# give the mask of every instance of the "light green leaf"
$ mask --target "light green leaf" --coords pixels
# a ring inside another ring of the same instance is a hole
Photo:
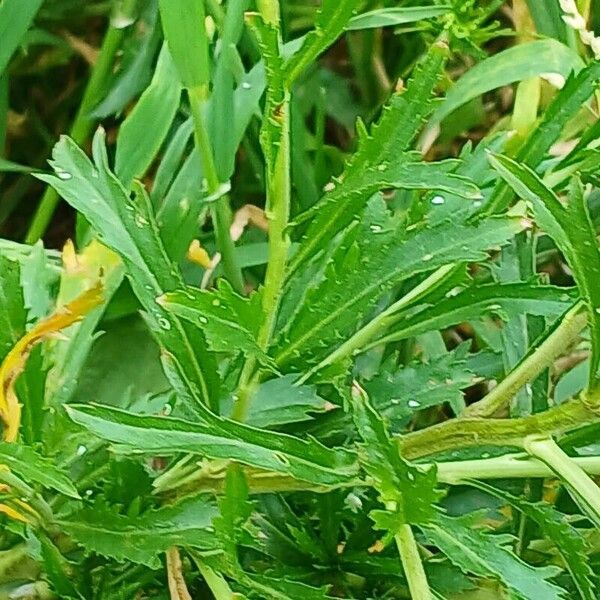
[[[213,415],[208,416],[207,423],[195,423],[172,418],[136,415],[128,412],[99,406],[78,405],[65,407],[71,419],[98,437],[120,445],[126,453],[173,454],[182,452],[198,454],[211,458],[217,458],[236,461],[240,463],[289,475],[300,480],[326,486],[343,483],[357,474],[353,453],[347,450],[326,448],[314,440],[307,441],[283,434],[261,430]]]
[[[164,35],[183,86],[187,88],[205,87],[207,89],[210,82],[210,68],[207,36],[205,26],[205,17],[204,0],[159,0],[160,13]]]
[[[174,64],[165,44],[159,56],[154,76],[150,85],[141,96],[134,108],[120,126],[117,141],[115,161],[115,172],[125,187],[129,188],[133,179],[142,177],[156,156],[168,133],[180,103],[181,89]]]
[[[2,360],[16,342],[24,333],[27,319],[20,279],[20,266],[17,262],[8,258],[3,253],[0,257],[0,360]]]
[[[205,550],[213,550],[218,546],[212,526],[212,519],[218,514],[215,505],[205,497],[198,496],[155,510],[149,510],[137,517],[131,517],[119,514],[113,509],[101,504],[84,509],[59,520],[57,524],[87,550],[122,562],[128,561],[145,565],[153,569],[159,569],[161,565],[160,554],[172,546],[190,547]]]
[[[487,92],[515,82],[546,74],[554,74],[566,79],[572,71],[578,72],[585,65],[578,54],[567,46],[553,39],[545,39],[519,44],[498,53],[482,61],[467,71],[450,89],[441,105],[437,108],[432,117],[432,122],[439,122],[465,103]]]
[[[15,443],[0,443],[0,465],[4,465],[29,483],[36,483],[47,489],[51,489],[72,498],[80,498],[70,478],[49,459],[39,455],[33,448]]]
[[[505,536],[495,536],[474,528],[471,517],[455,518],[439,514],[435,523],[420,526],[429,542],[436,546],[449,558],[452,563],[460,567],[465,573],[469,573],[482,577],[490,577],[501,582],[518,600],[566,600],[566,591],[547,580],[557,575],[559,570],[553,567],[536,568],[529,565],[512,553],[509,547],[505,547],[506,540]]]
[[[556,196],[531,169],[503,156],[490,156],[491,163],[517,194],[531,203],[536,221],[554,240],[565,256],[572,270],[577,284],[588,310],[592,343],[592,355],[590,363],[589,384],[594,385],[597,381],[600,362],[600,258],[595,229],[589,214],[587,204],[580,182],[576,179],[570,189],[568,202],[565,207]]]
[[[3,73],[13,54],[21,42],[23,37],[31,25],[41,5],[43,0],[3,0],[0,4],[0,39],[2,42],[0,45],[0,76]]]
[[[451,6],[438,5],[440,6],[420,6],[402,7],[382,8],[370,11],[351,18],[346,28],[348,30],[357,30],[393,26],[434,18],[451,12]]]

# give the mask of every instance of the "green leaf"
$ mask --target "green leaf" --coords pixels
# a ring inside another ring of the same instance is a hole
[[[371,515],[379,528],[392,529],[391,533],[396,534],[390,524],[396,525],[428,522],[433,518],[436,512],[434,505],[439,498],[439,494],[436,490],[436,475],[435,468],[423,471],[404,460],[399,453],[397,444],[393,441],[388,433],[381,417],[370,403],[367,394],[355,386],[352,391],[350,402],[351,412],[354,423],[362,442],[358,450],[359,461],[379,495],[380,501],[385,505],[388,512],[374,511]]]
[[[167,292],[184,287],[180,270],[166,255],[148,197],[140,186],[136,186],[136,196],[133,201],[108,167],[103,132],[99,130],[93,144],[95,164],[91,162],[70,138],[63,137],[54,148],[52,165],[58,175],[40,175],[39,178],[50,184],[76,209],[81,212],[96,231],[100,240],[120,255],[125,264],[126,272],[133,289],[145,310],[145,316],[162,350],[168,375],[180,393],[180,399],[192,415],[203,411],[202,404],[216,406],[220,386],[214,357],[206,351],[206,344],[200,331],[187,326],[156,303],[156,298]]]
[[[342,32],[359,4],[359,0],[324,0],[316,14],[314,22],[314,29],[305,36],[302,46],[286,63],[285,67],[286,75],[286,83],[288,87],[302,74],[304,70],[316,60],[328,47],[332,45]]]
[[[264,365],[269,365],[272,361],[258,346],[256,338],[260,324],[261,308],[261,293],[255,293],[247,298],[238,295],[225,280],[220,280],[218,290],[201,290],[189,287],[182,291],[170,292],[158,298],[157,302],[170,312],[192,323],[202,330],[210,348],[215,351],[236,355],[241,352],[247,355],[253,355]]]
[[[586,303],[592,340],[592,355],[590,363],[589,385],[593,386],[597,381],[600,362],[600,257],[595,228],[591,220],[581,184],[576,179],[571,187],[567,205],[563,206],[559,199],[531,169],[503,156],[489,156],[493,166],[516,193],[531,203],[536,221],[553,239],[568,261],[581,294]]]
[[[571,575],[581,597],[585,600],[594,600],[597,596],[596,587],[594,583],[594,574],[587,556],[590,551],[586,540],[578,530],[569,523],[566,516],[555,509],[553,505],[544,502],[530,503],[505,491],[481,482],[470,482],[471,485],[501,499],[516,509],[537,524],[544,535],[554,543],[563,558],[567,569]]]
[[[203,86],[207,89],[210,82],[210,68],[207,36],[205,26],[205,17],[204,0],[159,0],[160,13],[164,35],[183,86],[189,89]]]
[[[469,516],[462,518],[455,518],[439,514],[435,522],[420,526],[431,545],[437,546],[451,561],[465,572],[481,577],[490,577],[501,582],[512,593],[513,597],[522,600],[565,600],[566,591],[547,581],[558,574],[558,569],[553,567],[536,568],[529,565],[513,554],[508,547],[500,544],[506,543],[505,536],[495,536],[474,528]]]
[[[346,27],[346,30],[357,30],[393,26],[424,20],[447,14],[452,10],[450,6],[439,5],[441,6],[420,6],[402,7],[382,8],[363,13],[352,18]]]
[[[292,317],[287,317],[274,349],[274,354],[279,365],[287,369],[301,365],[313,364],[350,336],[383,298],[401,282],[416,274],[431,271],[441,266],[463,261],[481,261],[487,258],[486,250],[505,243],[523,227],[521,217],[501,217],[482,221],[474,225],[458,224],[446,221],[432,227],[407,231],[390,217],[381,200],[370,203],[363,222],[352,226],[334,251],[323,273],[319,272],[313,280],[303,286],[307,289],[302,299],[291,297],[288,301],[299,305]]]
[[[327,195],[312,209],[302,216],[311,219],[310,224],[302,238],[302,244],[294,256],[290,267],[292,271],[320,250],[327,247],[332,237],[350,223],[366,204],[370,196],[361,194],[352,195],[352,186],[346,187],[346,179],[360,176],[364,171],[384,165],[391,169],[397,165],[397,157],[404,159],[411,144],[421,128],[423,121],[432,111],[432,94],[442,74],[446,58],[446,47],[440,44],[434,44],[420,64],[416,68],[406,90],[393,96],[384,110],[376,125],[371,128],[370,134],[362,133],[359,138],[357,151],[348,162],[334,191],[339,197],[344,190],[349,191],[351,201],[329,202]]]
[[[42,4],[43,0],[29,0],[25,2],[22,0],[3,0],[0,4],[0,38],[3,42],[0,46],[0,76],[3,73],[13,54],[21,42],[23,37],[31,25],[39,9]]]
[[[495,54],[472,67],[451,87],[445,98],[432,116],[432,121],[438,123],[462,105],[483,94],[509,84],[545,74],[556,74],[566,79],[573,71],[577,72],[583,68],[584,63],[577,53],[567,46],[553,39],[544,39],[519,44]]]
[[[288,435],[261,430],[213,415],[207,416],[207,423],[194,423],[174,418],[143,416],[105,407],[77,405],[65,407],[71,419],[98,437],[120,445],[129,453],[172,454],[187,452],[209,457],[236,461],[240,463],[289,475],[300,480],[327,486],[345,482],[357,474],[353,453],[347,450],[326,448],[314,440],[306,441]]]
[[[452,406],[459,406],[463,400],[462,389],[472,385],[478,379],[468,367],[465,359],[467,348],[463,344],[455,350],[441,355],[426,362],[415,361],[401,367],[396,364],[397,359],[394,355],[384,363],[373,378],[364,382],[364,386],[376,410],[386,417],[392,419],[402,419],[410,416],[416,411],[448,402]]]
[[[256,427],[268,428],[285,424],[306,421],[312,419],[311,413],[321,413],[334,407],[317,394],[316,387],[311,385],[299,385],[295,383],[298,378],[298,374],[290,374],[268,380],[260,384],[254,396],[248,415],[248,423]],[[233,401],[224,403],[224,407],[229,406],[233,407]]]
[[[159,57],[154,76],[150,85],[141,96],[134,108],[120,126],[117,141],[115,161],[115,172],[125,187],[129,188],[133,179],[142,177],[156,156],[168,133],[180,103],[181,90],[176,71],[166,45],[164,45]]]
[[[518,152],[515,160],[532,168],[536,168],[541,162],[550,148],[558,139],[566,125],[584,106],[597,88],[600,77],[600,61],[594,61],[578,73],[569,77],[563,87],[545,111],[542,118]],[[494,189],[485,209],[487,213],[500,212],[509,206],[514,196],[513,190],[503,180]]]
[[[72,498],[80,498],[78,493],[69,477],[50,460],[39,455],[33,448],[15,443],[0,443],[0,464],[6,465],[12,471],[30,483],[36,483],[47,489],[51,489]]]
[[[205,550],[214,550],[217,546],[213,528],[211,524],[217,513],[214,503],[201,495],[155,510],[149,510],[137,517],[131,517],[119,514],[101,502],[58,520],[58,525],[88,551],[120,561],[128,561],[145,565],[153,569],[159,569],[161,565],[160,554],[172,546],[190,547]]]
[[[390,319],[390,328],[392,332],[375,341],[373,345],[386,343],[415,336],[430,331],[445,329],[457,324],[476,319],[484,315],[495,314],[505,319],[511,315],[528,314],[547,316],[555,316],[567,310],[575,302],[576,296],[573,289],[542,285],[533,285],[526,283],[516,283],[498,284],[494,283],[470,287],[454,295],[450,295],[438,302],[429,306],[416,307],[414,312],[408,311]]]

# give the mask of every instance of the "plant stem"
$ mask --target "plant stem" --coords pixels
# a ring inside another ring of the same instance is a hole
[[[514,368],[498,385],[481,400],[467,407],[463,414],[464,417],[486,417],[492,415],[508,404],[515,393],[549,366],[550,366],[557,357],[564,353],[565,348],[573,342],[587,323],[587,315],[584,310],[583,302],[579,301],[565,314],[560,323],[540,345]]]
[[[194,125],[194,134],[196,146],[200,156],[207,186],[208,196],[217,196],[221,187],[214,161],[213,153],[204,118],[204,111],[206,100],[206,91],[203,86],[187,89]],[[230,235],[231,215],[228,196],[224,195],[214,200],[211,206],[218,249],[221,254],[225,274],[235,291],[240,294],[244,294],[244,284],[241,269],[236,260],[234,243]]]
[[[93,128],[95,121],[89,114],[93,108],[98,102],[104,85],[113,68],[114,60],[123,40],[126,28],[122,24],[134,16],[137,0],[124,0],[119,19],[112,18],[106,33],[96,62],[92,70],[74,121],[69,133],[70,137],[79,145],[83,144]],[[35,213],[25,238],[26,244],[34,244],[44,235],[51,220],[59,200],[58,194],[52,187],[48,186]]]
[[[416,542],[410,525],[404,523],[394,537],[397,545],[410,592],[412,600],[431,600],[432,597],[419,553],[418,547]]]
[[[600,407],[599,398],[588,397],[583,393],[578,399],[572,400],[543,412],[519,418],[505,419],[457,418],[399,437],[398,443],[403,456],[408,459],[415,459],[459,448],[473,447],[482,445],[523,447],[524,439],[528,436],[537,434],[542,436],[559,435],[582,426],[600,421]]]
[[[367,343],[371,342],[377,334],[386,330],[392,323],[397,313],[425,295],[432,288],[438,285],[447,277],[452,275],[456,268],[457,264],[449,264],[438,269],[418,285],[378,315],[353,335],[317,365],[308,371],[297,383],[298,386],[311,378],[315,374],[327,366],[332,364],[361,351]]]
[[[290,166],[290,90],[286,87],[275,111],[268,100],[264,120],[271,119],[278,124],[278,141],[272,145],[278,150],[273,162],[267,161],[267,182],[266,215],[269,222],[268,253],[269,256],[262,293],[262,322],[257,335],[258,346],[263,350],[267,350],[274,330],[282,293],[290,244],[290,240],[287,228],[289,220],[291,197]],[[258,375],[256,371],[256,358],[249,357],[243,367],[231,418],[242,421],[247,417],[251,401],[258,384]],[[279,30],[279,5],[277,0],[259,0],[258,5],[263,20]],[[281,51],[281,36],[279,32],[279,51]]]
[[[524,448],[530,455],[539,459],[549,466],[552,471],[564,482],[585,513],[589,516],[596,526],[600,526],[600,489],[583,469],[561,449],[551,437],[530,436],[524,440]]]

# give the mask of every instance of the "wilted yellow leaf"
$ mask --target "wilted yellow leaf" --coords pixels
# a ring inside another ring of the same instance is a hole
[[[14,388],[16,380],[24,368],[28,357],[34,347],[43,340],[56,334],[63,329],[79,321],[102,301],[102,286],[99,284],[85,292],[70,302],[59,308],[56,312],[39,322],[17,342],[5,358],[0,368],[0,418],[4,423],[3,437],[5,441],[11,442],[16,440],[20,423],[21,409]]]

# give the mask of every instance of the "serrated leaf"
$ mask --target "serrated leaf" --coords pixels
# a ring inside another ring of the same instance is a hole
[[[132,199],[109,169],[103,133],[100,129],[94,139],[94,165],[70,138],[63,137],[54,148],[52,164],[57,176],[45,175],[39,177],[55,188],[74,208],[82,213],[97,232],[101,241],[118,254],[125,263],[126,273],[139,300],[146,311],[145,315],[164,354],[168,375],[180,393],[180,400],[189,414],[197,414],[203,410],[202,404],[216,406],[220,385],[214,357],[206,351],[206,345],[200,331],[183,323],[156,303],[156,298],[169,291],[184,287],[180,269],[166,256],[149,199],[141,187],[136,186],[136,198]]]
[[[256,337],[261,320],[261,294],[256,292],[247,298],[238,295],[225,280],[220,280],[217,290],[200,290],[196,288],[188,287],[184,290],[167,293],[157,299],[158,303],[172,313],[192,323],[202,331],[210,348],[215,351],[236,355],[241,352],[245,355],[255,356],[263,365],[270,365],[273,361],[259,348]]]
[[[352,334],[383,297],[399,283],[416,274],[433,270],[441,266],[458,262],[482,261],[487,257],[486,250],[504,243],[512,237],[524,226],[521,217],[501,217],[471,225],[446,222],[419,230],[405,231],[391,220],[381,200],[370,203],[362,224],[353,225],[335,249],[325,271],[307,285],[307,290],[298,309],[280,333],[274,348],[275,361],[282,367],[299,369],[315,363]]]
[[[366,393],[354,386],[350,401],[351,413],[356,429],[363,442],[359,447],[359,461],[378,493],[381,501],[386,507],[386,512],[376,511],[371,515],[379,529],[389,529],[393,535],[401,524],[425,523],[432,519],[436,512],[434,506],[440,495],[436,490],[436,468],[423,471],[404,460],[399,453],[397,444],[393,442],[381,417],[373,407]]]
[[[344,482],[356,475],[356,466],[353,453],[341,448],[327,448],[314,440],[302,440],[289,435],[261,430],[233,421],[209,414],[207,424],[190,422],[179,419],[137,415],[125,411],[99,406],[73,405],[65,407],[71,419],[102,439],[118,444],[128,452],[159,454],[194,453],[213,458],[220,458],[285,474],[301,480],[327,486]]]
[[[562,313],[572,306],[577,297],[576,291],[570,288],[542,285],[533,285],[521,282],[501,284],[495,283],[469,287],[455,295],[447,297],[432,305],[416,306],[415,310],[390,318],[390,328],[393,332],[377,340],[374,344],[385,343],[415,336],[425,332],[443,329],[486,315],[492,314],[505,318],[511,315],[528,314],[547,316],[555,316]]]
[[[305,36],[301,48],[285,63],[286,83],[289,87],[301,75],[308,65],[312,64],[329,46],[333,44],[342,32],[359,4],[359,0],[324,0],[314,18],[314,29]]]
[[[590,387],[596,383],[600,361],[600,255],[595,228],[591,220],[581,184],[576,179],[570,189],[568,202],[565,207],[558,198],[531,169],[501,155],[490,156],[490,160],[496,169],[516,193],[531,203],[536,221],[553,239],[565,256],[570,266],[579,289],[587,307],[592,341],[592,355],[590,363],[589,382]]]
[[[47,489],[52,489],[72,498],[80,498],[78,493],[69,477],[49,459],[41,456],[31,447],[13,443],[0,443],[0,464],[6,465],[10,470],[30,483],[36,483]]]
[[[442,74],[447,49],[442,45],[433,44],[425,58],[416,68],[406,90],[393,96],[384,110],[376,125],[372,127],[369,135],[364,135],[359,138],[357,151],[348,162],[336,190],[337,195],[345,188],[344,182],[346,178],[358,175],[370,167],[375,169],[379,164],[398,165],[397,158],[403,157],[421,128],[423,121],[432,109],[431,96]],[[337,202],[329,203],[326,195],[317,205],[320,209],[310,209],[307,213],[312,219],[302,239],[302,245],[293,257],[291,271],[296,270],[301,264],[326,246],[334,235],[348,225],[368,201],[369,196],[359,195],[351,196],[352,202]]]
[[[161,565],[160,554],[172,546],[190,547],[205,550],[214,550],[217,545],[211,522],[217,513],[214,503],[204,497],[195,497],[155,510],[149,510],[137,517],[131,517],[119,514],[112,509],[102,504],[83,509],[59,520],[57,524],[87,550],[119,561],[128,561],[144,565],[157,570]]]
[[[581,597],[585,600],[593,600],[597,598],[597,593],[594,581],[594,574],[587,555],[590,551],[585,539],[579,531],[568,522],[566,515],[562,514],[552,505],[545,502],[530,503],[505,491],[482,482],[469,482],[469,484],[499,498],[518,510],[537,524],[544,535],[554,543],[564,560],[567,568],[572,577]]]
[[[389,419],[402,419],[411,415],[416,411],[448,402],[451,406],[460,404],[463,398],[461,390],[472,385],[477,378],[467,365],[465,358],[465,348],[461,345],[455,350],[434,358],[426,362],[415,361],[404,366],[398,367],[395,356],[383,364],[374,377],[363,384],[376,410]]]
[[[254,396],[247,418],[248,423],[256,427],[267,428],[280,425],[305,421],[312,419],[311,413],[321,413],[332,407],[318,393],[314,385],[299,385],[295,382],[299,379],[296,373],[270,379],[260,384]],[[224,407],[233,405],[232,401],[228,403],[224,403]]]
[[[510,549],[498,543],[503,539],[474,528],[469,519],[455,518],[439,514],[435,522],[420,526],[429,542],[436,546],[449,558],[452,563],[460,567],[465,573],[469,573],[482,577],[490,577],[501,582],[518,600],[565,600],[566,591],[547,580],[557,575],[558,569],[552,567],[536,568],[529,565],[513,554]]]

